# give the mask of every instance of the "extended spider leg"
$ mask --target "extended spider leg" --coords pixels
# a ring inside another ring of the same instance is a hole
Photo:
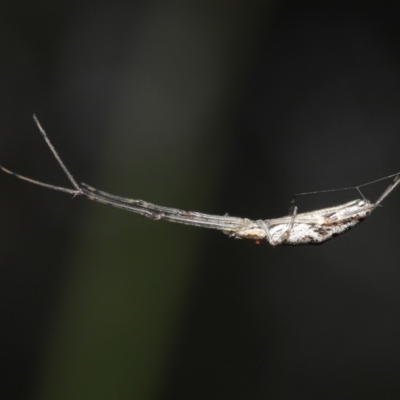
[[[226,216],[220,216],[178,209],[169,207],[161,206],[138,199],[131,199],[118,196],[96,189],[86,184],[82,183],[82,194],[92,200],[136,213],[154,220],[164,220],[189,225],[214,229],[233,232],[240,230],[245,222],[241,218]]]
[[[75,188],[77,192],[81,193],[82,192],[80,187],[70,172],[65,165],[52,144],[47,136],[47,135],[36,116],[37,115],[33,115],[33,118],[46,143],[50,149],[57,161],[69,180],[74,188]]]
[[[45,187],[51,189],[68,193],[75,195],[77,195],[82,194],[81,190],[79,187],[76,190],[62,187],[49,184],[36,180],[30,178],[19,174],[9,170],[6,168],[0,165],[0,169],[4,172],[17,178],[28,182],[37,185]]]
[[[33,184],[55,190],[75,195],[73,196],[81,195],[98,202],[139,214],[150,219],[159,220],[163,219],[169,221],[183,224],[233,232],[239,231],[244,226],[244,219],[235,217],[210,215],[197,212],[186,211],[178,209],[156,205],[139,199],[130,199],[110,194],[92,187],[83,183],[79,185],[64,163],[35,115],[34,114],[33,118],[47,145],[73,187],[74,188],[67,188],[46,183],[18,174],[0,165],[0,169],[6,173]]]
[[[72,194],[75,196],[83,194],[81,187],[77,183],[63,162],[52,144],[47,136],[47,135],[36,116],[37,115],[33,115],[33,118],[36,124],[46,143],[53,154],[58,163],[75,189],[71,189],[45,183],[19,174],[9,170],[1,165],[0,169],[4,172],[20,179],[36,185],[42,186],[47,188]]]
[[[400,175],[395,175],[395,177],[393,181],[387,188],[374,204],[374,208],[375,208],[391,193],[400,182]]]

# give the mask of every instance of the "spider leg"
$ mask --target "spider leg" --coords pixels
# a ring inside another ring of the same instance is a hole
[[[374,204],[374,208],[375,208],[391,193],[400,182],[400,175],[398,174],[397,174],[392,182]]]
[[[4,172],[17,178],[28,182],[37,185],[42,186],[54,190],[65,192],[71,194],[75,196],[83,194],[81,187],[79,186],[53,146],[47,135],[36,116],[37,115],[32,115],[35,122],[47,145],[51,151],[53,155],[65,174],[72,185],[74,189],[65,188],[63,187],[49,184],[27,177],[14,172],[0,165],[0,169]]]
[[[244,223],[244,219],[235,217],[212,215],[189,211],[157,205],[138,199],[131,199],[118,196],[96,189],[86,184],[82,183],[82,194],[88,198],[95,201],[128,211],[133,212],[154,220],[165,220],[182,224],[208,228],[232,232],[240,230]]]
[[[54,190],[60,191],[75,195],[79,195],[83,193],[79,187],[75,190],[76,189],[71,189],[49,184],[36,180],[30,178],[19,174],[12,171],[0,165],[0,169],[4,172],[17,178],[28,182],[37,185],[48,188]]]
[[[293,198],[292,203],[290,214],[291,218],[290,222],[287,225],[285,229],[276,240],[274,240],[271,234],[270,229],[270,220],[258,220],[257,223],[261,225],[265,232],[266,236],[266,238],[268,241],[272,246],[276,246],[282,244],[287,238],[290,234],[292,228],[294,224],[297,213],[298,208],[294,205],[295,203],[295,198]]]
[[[58,163],[77,192],[81,192],[81,188],[80,187],[64,163],[52,144],[47,135],[36,116],[37,115],[33,115],[33,118],[36,124],[46,143],[53,154]]]

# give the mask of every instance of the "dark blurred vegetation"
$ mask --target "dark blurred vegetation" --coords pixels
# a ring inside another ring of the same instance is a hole
[[[395,2],[253,1],[184,2],[105,1],[3,2],[0,17],[1,62],[0,163],[16,171],[55,184],[68,185],[30,117],[35,112],[75,177],[109,192],[184,209],[257,218],[271,218],[286,214],[292,193],[359,184],[400,170],[400,6]],[[400,265],[398,253],[399,192],[395,192],[371,218],[355,230],[320,247],[277,248],[230,240],[221,233],[148,220],[132,214],[36,187],[1,174],[0,219],[1,223],[0,272],[1,398],[50,400],[91,399],[311,399],[396,398],[400,397]],[[299,211],[336,204],[354,198],[358,194],[338,192],[301,199]],[[376,186],[368,194],[373,201],[383,187]]]

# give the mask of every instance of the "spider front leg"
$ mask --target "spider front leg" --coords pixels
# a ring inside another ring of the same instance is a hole
[[[273,246],[277,246],[283,243],[287,238],[290,234],[292,228],[294,224],[298,209],[295,205],[295,196],[291,203],[291,207],[289,215],[291,219],[284,230],[276,240],[273,239],[270,229],[271,221],[269,220],[258,220],[257,223],[264,229],[266,237],[269,243]]]

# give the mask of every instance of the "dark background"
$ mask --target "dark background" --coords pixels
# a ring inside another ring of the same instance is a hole
[[[240,1],[110,2],[106,1],[2,2],[0,20],[1,60],[0,163],[16,171],[50,183],[68,185],[30,117],[35,112],[75,177],[109,192],[191,210],[255,218],[286,216],[292,193],[358,185],[400,170],[400,5],[387,1],[299,2],[295,1]],[[400,266],[399,255],[400,191],[394,192],[368,221],[349,233],[321,246],[279,247],[232,240],[216,231],[151,221],[129,213],[24,183],[3,174],[0,178],[0,398],[5,399],[353,399],[400,398]],[[308,196],[299,200],[300,212],[338,204],[359,197],[355,191]],[[386,184],[369,187],[365,194],[374,201]]]

